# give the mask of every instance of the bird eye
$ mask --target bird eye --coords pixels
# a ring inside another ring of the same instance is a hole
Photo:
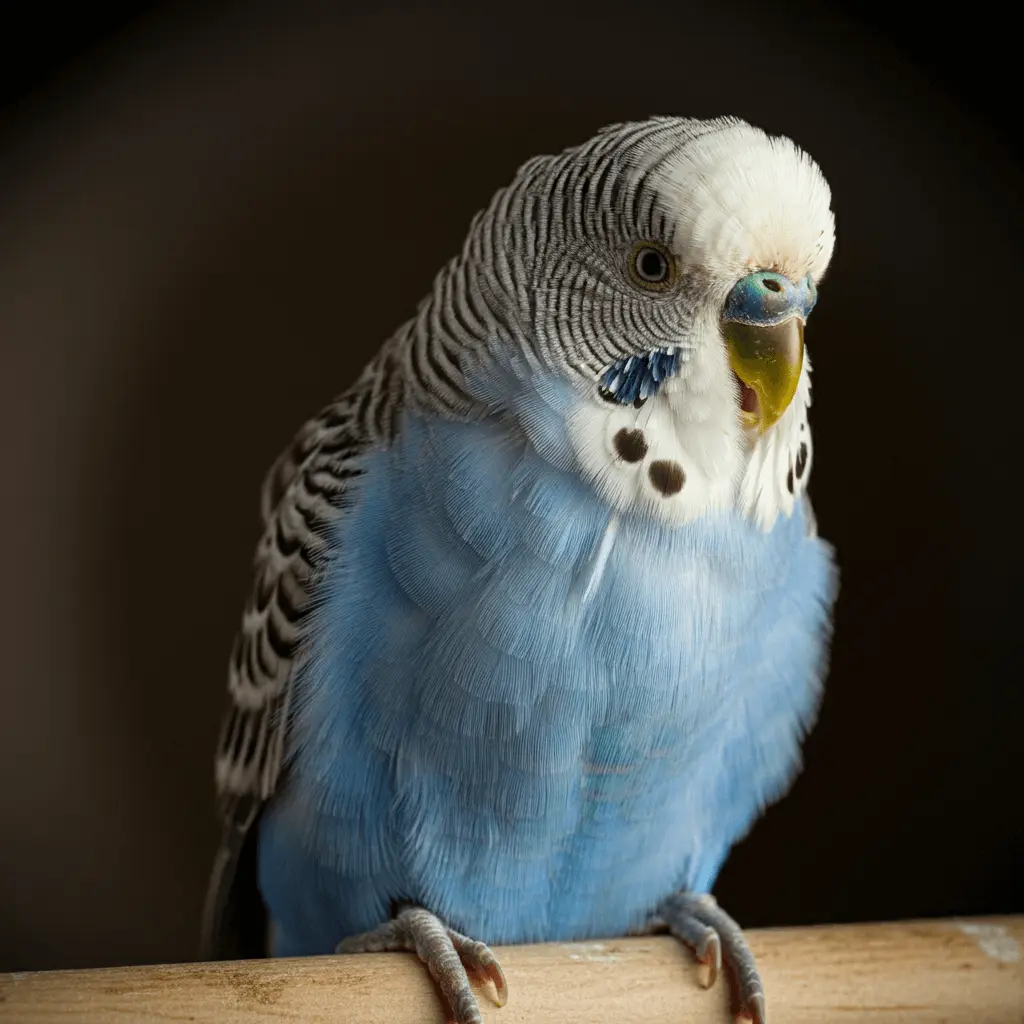
[[[634,283],[647,291],[663,291],[673,283],[675,273],[675,266],[671,254],[662,246],[649,242],[636,244],[631,252],[629,262],[629,274]]]

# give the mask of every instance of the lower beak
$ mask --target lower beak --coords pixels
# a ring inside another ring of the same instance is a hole
[[[796,316],[782,323],[769,326],[759,326],[736,321],[725,321],[723,330],[729,349],[731,367],[741,382],[752,390],[758,399],[756,411],[742,413],[748,426],[755,427],[762,434],[779,420],[790,404],[797,390],[803,361],[803,321]]]

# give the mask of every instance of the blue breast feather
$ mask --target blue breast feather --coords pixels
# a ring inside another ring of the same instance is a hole
[[[798,767],[800,741],[817,708],[833,588],[831,549],[807,533],[802,508],[766,534],[733,513],[674,528],[623,515],[600,577],[594,571],[612,512],[572,469],[563,426],[572,395],[555,382],[543,381],[516,396],[514,412],[527,437],[497,419],[469,424],[406,417],[395,445],[366,455],[356,502],[340,521],[298,674],[285,784],[260,820],[259,882],[275,926],[277,956],[329,952],[342,937],[377,926],[396,900],[416,900],[468,934],[493,944],[623,935],[673,889],[709,890],[731,845],[746,832],[764,805],[781,796]]]

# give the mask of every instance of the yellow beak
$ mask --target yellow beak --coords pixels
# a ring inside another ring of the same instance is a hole
[[[796,392],[802,368],[804,347],[803,336],[804,322],[799,316],[774,325],[759,325],[727,320],[723,323],[723,332],[729,347],[730,366],[737,376],[757,396],[757,410],[742,412],[746,426],[755,427],[761,435],[779,420],[790,404]]]

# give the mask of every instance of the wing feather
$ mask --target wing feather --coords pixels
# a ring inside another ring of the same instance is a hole
[[[287,745],[291,699],[304,618],[331,540],[332,528],[346,506],[346,492],[361,472],[360,456],[373,446],[391,441],[402,396],[399,381],[390,371],[395,362],[385,349],[350,389],[304,425],[291,444],[276,460],[264,481],[260,502],[263,532],[254,557],[253,584],[231,652],[228,675],[229,707],[224,719],[215,761],[215,775],[222,822],[222,839],[210,879],[202,927],[202,957],[207,960],[265,955],[266,920],[255,884],[255,821],[280,781]]]

